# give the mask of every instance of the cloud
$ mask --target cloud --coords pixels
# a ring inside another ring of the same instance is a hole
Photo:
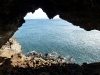
[[[30,11],[30,13],[26,13],[28,14],[23,18],[26,19],[48,19],[47,15],[45,15],[47,14],[43,12],[41,8],[40,8],[37,10],[32,14]],[[58,14],[56,17],[55,15],[55,19],[59,18]]]

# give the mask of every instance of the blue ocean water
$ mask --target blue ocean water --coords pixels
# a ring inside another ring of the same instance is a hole
[[[97,62],[100,61],[100,31],[95,30],[89,31],[85,31],[85,30],[78,27],[79,26],[74,26],[70,23],[61,19],[56,19],[52,20],[46,19],[32,19],[30,20],[26,20],[22,27],[20,27],[18,31],[14,34],[14,36],[22,46],[23,53],[26,54],[26,53],[34,50],[35,51],[43,53],[43,54],[51,52],[56,52],[61,55],[67,58],[72,57],[77,61],[74,62],[78,63],[89,62],[89,63],[93,62]]]

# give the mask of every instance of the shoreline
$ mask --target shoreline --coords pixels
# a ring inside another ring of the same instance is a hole
[[[42,55],[41,53],[34,52],[34,51],[29,53],[27,56],[23,54],[22,55],[21,45],[17,42],[15,38],[11,38],[5,45],[4,44],[0,50],[0,75],[100,75],[100,62],[96,62],[88,64],[86,63],[84,63],[81,65],[74,63],[68,63],[66,62],[64,57],[60,56],[59,56],[54,59],[50,56],[53,56],[49,54]]]

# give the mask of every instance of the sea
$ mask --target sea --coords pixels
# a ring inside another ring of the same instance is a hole
[[[100,31],[96,30],[88,31],[86,31],[78,26],[74,26],[74,25],[64,20],[60,19],[29,19],[25,19],[25,23],[17,30],[13,36],[14,37],[15,37],[20,44],[21,44],[23,53],[26,54],[29,52],[34,51],[44,54],[47,53],[56,53],[64,57],[66,57],[66,61],[71,57],[75,59],[74,63],[82,64],[84,62],[91,63],[96,62],[100,62]]]

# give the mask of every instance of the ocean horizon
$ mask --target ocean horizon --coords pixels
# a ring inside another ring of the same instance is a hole
[[[55,52],[63,56],[67,58],[65,59],[72,57],[75,59],[75,63],[79,63],[80,64],[84,62],[92,63],[93,62],[100,62],[100,31],[94,30],[90,31],[86,31],[78,26],[75,26],[68,22],[64,20],[60,19],[55,19],[51,20],[47,19],[28,19],[24,20],[26,21],[16,32],[13,36],[14,37],[17,39],[20,44],[21,44],[23,53],[26,54],[31,51],[41,52],[42,54]]]

